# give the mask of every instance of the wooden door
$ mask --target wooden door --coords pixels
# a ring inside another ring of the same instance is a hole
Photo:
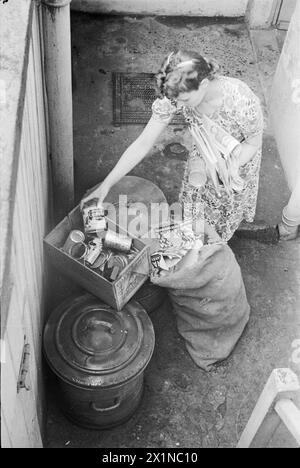
[[[44,413],[42,371],[42,329],[44,317],[45,266],[43,248],[43,239],[48,229],[49,210],[48,195],[49,191],[47,129],[47,116],[44,92],[43,65],[41,43],[41,35],[38,2],[24,2],[20,6],[24,9],[32,7],[26,39],[28,43],[26,56],[20,67],[26,74],[22,81],[20,95],[20,104],[14,116],[17,128],[22,120],[21,130],[14,135],[14,145],[18,150],[12,162],[16,165],[10,196],[12,202],[8,224],[5,248],[5,265],[3,287],[1,293],[1,444],[2,448],[42,448],[42,432]],[[20,8],[12,3],[8,2],[8,8]],[[21,17],[18,34],[21,35],[22,21]],[[19,81],[19,76],[12,75],[12,80]],[[15,11],[14,19],[19,17]]]

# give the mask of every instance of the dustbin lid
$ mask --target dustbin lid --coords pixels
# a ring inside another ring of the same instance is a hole
[[[120,311],[115,310],[90,294],[70,298],[53,311],[45,327],[44,334],[44,350],[46,358],[55,373],[65,380],[71,381],[75,384],[85,386],[110,385],[119,383],[127,380],[143,370],[151,357],[154,345],[154,333],[152,324],[145,310],[137,303],[133,301],[128,304]]]

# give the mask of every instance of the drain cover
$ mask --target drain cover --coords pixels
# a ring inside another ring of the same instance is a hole
[[[113,85],[113,124],[146,124],[150,118],[152,113],[151,108],[153,102],[156,98],[155,85],[155,73],[131,73],[116,72],[112,73]],[[178,125],[186,125],[183,116],[177,114],[170,123]]]
[[[177,142],[169,144],[163,149],[164,155],[172,159],[176,159],[186,161],[187,158],[189,153],[186,147],[181,144],[182,143],[175,143]]]

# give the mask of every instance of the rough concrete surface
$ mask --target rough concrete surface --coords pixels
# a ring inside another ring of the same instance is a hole
[[[49,409],[46,446],[51,447],[148,447],[234,447],[272,370],[276,368],[289,366],[293,340],[299,336],[300,328],[299,312],[300,308],[300,240],[270,245],[248,240],[234,238],[230,244],[241,267],[251,311],[249,324],[231,356],[208,373],[198,369],[187,353],[183,341],[177,333],[175,320],[168,302],[151,314],[156,334],[156,344],[153,357],[145,373],[145,389],[141,406],[128,422],[111,430],[93,431],[79,428],[65,419],[52,395],[51,379],[49,379]],[[208,20],[192,18],[108,17],[72,13],[72,28],[74,103],[74,144],[76,163],[76,186],[78,198],[90,187],[106,176],[128,145],[141,132],[141,125],[112,126],[111,71],[155,72],[167,52],[177,47],[196,48],[220,61],[225,73],[244,79],[263,100],[264,92],[259,78],[257,65],[247,29],[244,24],[231,20]],[[165,146],[176,141],[188,147],[186,131],[170,127],[165,136],[155,147],[152,155],[136,168],[131,174],[149,178],[162,189],[170,202],[177,199],[184,163],[181,159],[173,159],[164,155]],[[257,219],[272,224],[280,217],[281,209],[288,196],[273,138],[268,130],[264,141],[263,162]],[[285,428],[281,425],[270,443],[270,447],[294,447],[295,443]]]

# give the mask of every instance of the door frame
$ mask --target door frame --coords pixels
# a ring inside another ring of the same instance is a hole
[[[284,20],[279,21],[282,8],[284,4],[284,0],[274,0],[273,8],[272,23],[270,23],[274,26],[277,26],[278,29],[286,29],[287,31],[288,27],[289,21],[282,21]],[[286,23],[287,24],[287,28],[281,27],[279,27],[281,23],[283,27],[283,25]]]
[[[275,26],[276,25],[279,18],[280,12],[283,4],[283,0],[274,0],[273,2],[272,15],[271,13],[272,20],[271,24]]]

